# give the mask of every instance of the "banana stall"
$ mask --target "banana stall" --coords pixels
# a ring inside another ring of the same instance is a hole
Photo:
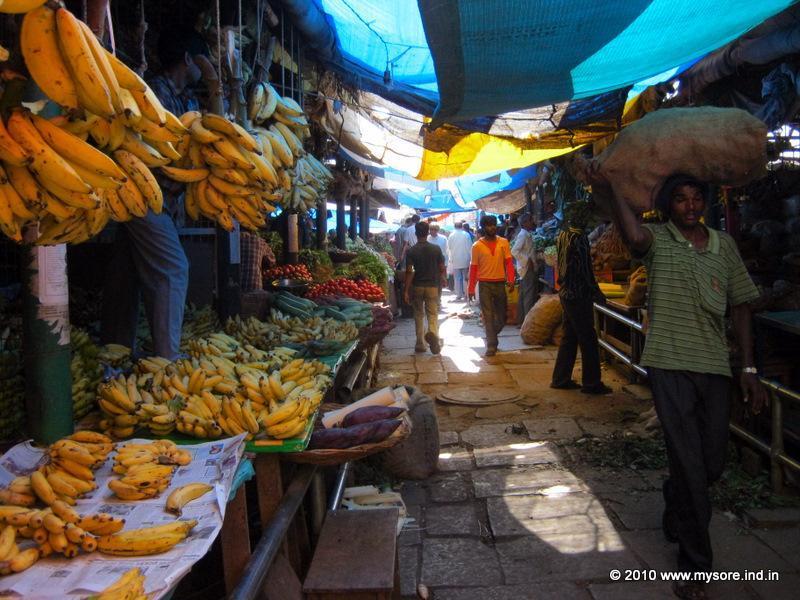
[[[201,1],[143,2],[6,0],[0,3],[0,51],[3,61],[0,130],[0,378],[2,399],[0,481],[0,591],[28,598],[155,598],[206,587],[219,596],[234,589],[253,563],[250,540],[282,539],[294,572],[303,572],[314,531],[324,517],[325,486],[319,465],[336,465],[387,448],[409,435],[401,391],[385,391],[348,422],[356,430],[327,432],[319,415],[338,409],[372,381],[380,341],[392,327],[392,312],[384,304],[393,272],[389,250],[369,238],[369,203],[362,172],[334,157],[336,144],[310,117],[319,75],[313,56],[287,16],[270,2]],[[339,253],[327,251],[327,201],[351,209],[350,230],[338,227]],[[106,332],[114,321],[125,322],[125,344]],[[311,489],[316,500],[308,515],[300,507]],[[127,258],[119,262],[121,244],[127,244]]]

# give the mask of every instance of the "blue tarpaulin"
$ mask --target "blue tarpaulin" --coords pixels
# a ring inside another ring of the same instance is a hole
[[[396,228],[384,222],[373,219],[369,219],[369,227],[371,233],[380,233],[390,231]],[[336,210],[331,211],[332,217],[327,220],[327,231],[336,230]],[[345,225],[349,228],[350,216],[349,212],[345,212]]]
[[[537,164],[525,168],[508,171],[503,171],[473,176],[463,176],[456,179],[456,184],[463,200],[467,202],[472,202],[498,192],[515,190],[524,186],[528,179],[535,177],[537,172]]]
[[[700,57],[730,41],[792,4],[793,0],[597,0],[562,0],[549,2],[524,0],[317,0],[281,0],[292,7],[293,18],[313,24],[300,29],[320,32],[324,60],[362,86],[423,114],[431,114],[431,106],[438,102],[434,122],[455,122],[589,97],[622,88]],[[335,48],[331,51],[328,33],[322,31],[326,18],[334,34]]]
[[[398,204],[404,205],[418,210],[439,211],[449,211],[447,210],[459,211],[468,208],[458,203],[449,190],[441,190],[433,192],[418,193],[402,190],[397,191],[397,198]]]

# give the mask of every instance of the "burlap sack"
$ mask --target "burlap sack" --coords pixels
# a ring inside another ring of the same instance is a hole
[[[526,316],[521,328],[521,338],[528,345],[545,345],[549,343],[556,328],[562,321],[562,307],[558,295],[554,294],[542,295]]]
[[[766,141],[767,129],[763,122],[741,109],[709,107],[663,109],[650,113],[624,129],[612,144],[593,161],[610,183],[617,198],[624,199],[637,213],[653,210],[656,197],[665,180],[673,174],[684,174],[712,184],[741,186],[766,174]]]

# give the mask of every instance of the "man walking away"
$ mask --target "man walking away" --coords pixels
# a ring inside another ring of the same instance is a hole
[[[487,349],[484,356],[494,356],[498,348],[498,335],[505,325],[507,304],[506,287],[514,287],[515,275],[509,244],[507,240],[496,235],[497,223],[495,216],[484,215],[480,223],[484,235],[472,247],[468,294],[471,301],[475,296],[476,284],[480,284],[479,290],[480,304],[487,340]]]
[[[465,287],[468,281],[468,274],[471,257],[471,252],[472,242],[469,236],[463,229],[463,222],[459,221],[454,224],[454,230],[448,239],[447,243],[450,265],[453,274],[454,282],[454,289],[456,296],[455,301],[463,301],[465,298]]]
[[[723,473],[730,414],[731,373],[725,323],[728,305],[742,360],[739,384],[744,402],[752,401],[751,410],[757,414],[768,399],[754,367],[751,310],[749,305],[759,294],[746,270],[733,239],[728,234],[709,228],[701,222],[708,195],[707,185],[687,176],[675,175],[667,180],[658,195],[656,208],[669,219],[665,224],[642,225],[625,201],[614,196],[608,182],[595,172],[591,178],[595,195],[606,200],[632,254],[642,259],[647,269],[649,293],[649,327],[640,364],[647,367],[656,410],[664,432],[670,475],[663,488],[665,503],[662,526],[666,539],[679,544],[678,567],[683,572],[711,572],[713,555],[709,527],[712,512],[708,489]],[[676,582],[673,592],[681,598],[702,599],[707,597],[701,582]]]
[[[418,222],[415,226],[416,244],[407,252],[407,260],[404,293],[405,302],[413,305],[416,333],[415,352],[425,352],[425,342],[427,342],[433,355],[441,352],[441,341],[438,335],[439,292],[445,279],[444,255],[438,246],[427,241],[430,225],[426,222]],[[425,319],[427,315],[427,332],[425,333]]]
[[[589,242],[585,231],[590,211],[589,203],[576,201],[565,212],[565,227],[557,237],[557,249],[559,293],[563,311],[564,335],[557,356],[550,388],[558,389],[574,389],[579,387],[571,378],[579,346],[582,359],[582,379],[581,392],[600,396],[613,391],[602,383],[598,343],[594,326],[593,301],[604,302],[604,298],[597,284],[592,267]]]
[[[514,241],[511,251],[516,263],[517,271],[521,279],[521,284],[519,296],[518,317],[518,324],[522,323],[525,317],[538,299],[538,266],[536,260],[536,252],[532,232],[535,228],[535,223],[532,215],[525,213],[519,221],[521,227]]]

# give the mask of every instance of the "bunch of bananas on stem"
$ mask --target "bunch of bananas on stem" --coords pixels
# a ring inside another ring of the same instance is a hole
[[[203,216],[214,221],[227,230],[232,230],[234,218],[245,227],[256,231],[266,223],[266,215],[275,209],[274,202],[281,197],[274,192],[280,183],[279,176],[274,167],[272,147],[237,124],[222,116],[191,111],[181,116],[181,121],[190,131],[182,137],[177,149],[181,156],[172,167],[163,167],[161,172],[168,177],[187,184],[185,203],[186,215],[195,220]],[[291,154],[283,138],[274,141]]]
[[[145,578],[140,569],[138,567],[129,570],[125,573],[115,582],[97,594],[90,597],[90,600],[147,600],[144,584]]]
[[[304,140],[310,136],[309,124],[302,108],[292,97],[281,97],[269,82],[255,81],[251,88],[248,100],[248,119],[256,125],[267,125],[271,122],[276,122],[291,127],[297,137]]]
[[[0,227],[7,236],[19,241],[23,225],[39,222],[38,244],[80,243],[99,233],[110,220],[123,221],[143,216],[149,211],[160,212],[163,204],[162,192],[149,168],[168,164],[179,156],[173,145],[186,130],[176,116],[166,111],[144,81],[104,48],[87,26],[66,9],[42,5],[26,13],[20,31],[20,46],[30,75],[46,95],[64,109],[65,114],[47,119],[16,108],[6,123],[0,125]]]
[[[268,352],[260,349],[250,344],[242,344],[236,339],[222,332],[215,332],[206,337],[192,340],[187,343],[187,349],[190,355],[195,357],[210,356],[216,356],[242,363],[261,362],[269,359]]]
[[[118,447],[114,460],[113,471],[122,477],[109,480],[108,486],[117,497],[126,501],[136,501],[155,497],[169,487],[175,468],[180,465],[188,465],[192,459],[191,452],[179,448],[170,440],[156,440],[147,444],[131,443]]]

